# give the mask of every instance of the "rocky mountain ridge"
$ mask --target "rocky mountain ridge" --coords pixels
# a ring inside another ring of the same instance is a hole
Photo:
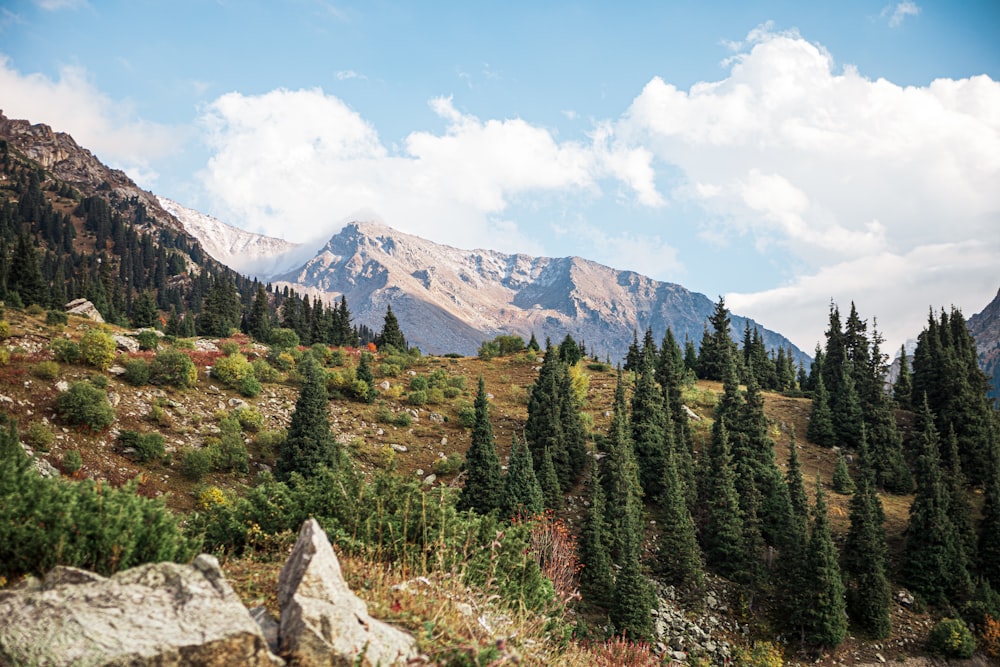
[[[981,311],[967,320],[967,327],[975,340],[980,366],[987,376],[991,386],[991,390],[988,395],[995,400],[1000,401],[1000,289],[995,298]]]

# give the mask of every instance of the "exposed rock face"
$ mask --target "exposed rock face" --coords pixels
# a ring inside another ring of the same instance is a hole
[[[157,667],[187,666],[222,667],[228,665],[272,666],[284,663],[269,652],[264,636],[224,577],[214,556],[201,555],[189,566],[167,563],[149,564],[118,573],[110,578],[73,568],[57,567],[43,581],[0,593],[0,665],[54,665]]]
[[[65,304],[65,309],[67,314],[76,315],[88,318],[97,322],[103,323],[104,319],[93,303],[86,299],[80,298]]]
[[[330,239],[326,246],[300,269],[274,277],[277,283],[333,300],[343,293],[349,302],[355,321],[380,331],[389,303],[409,341],[427,352],[475,354],[482,342],[501,334],[517,334],[527,339],[534,332],[540,342],[547,337],[558,343],[568,334],[586,343],[589,352],[618,359],[625,354],[635,328],[640,334],[649,326],[659,339],[669,325],[682,345],[686,336],[700,343],[706,317],[713,312],[714,302],[677,284],[660,282],[633,272],[616,270],[578,257],[552,258],[505,254],[488,250],[462,250],[424,240],[376,223],[350,223]],[[762,328],[765,346],[792,346],[788,340]],[[732,316],[733,332],[741,338],[746,318]],[[808,360],[801,351],[795,350],[796,359]]]
[[[405,662],[416,655],[415,640],[409,635],[369,616],[366,604],[351,592],[343,578],[339,564],[326,535],[315,519],[308,519],[302,527],[297,542],[279,577],[278,599],[281,611],[280,642],[282,652],[296,664],[305,667],[332,665],[348,667],[357,664],[360,655],[364,664],[388,666]]]
[[[967,322],[967,327],[975,341],[980,366],[988,377],[991,387],[989,394],[992,398],[1000,400],[1000,290],[997,295],[981,312],[969,318]]]

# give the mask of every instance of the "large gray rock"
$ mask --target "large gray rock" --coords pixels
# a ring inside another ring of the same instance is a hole
[[[280,573],[278,599],[280,610],[280,642],[282,654],[301,667],[326,666],[351,666],[359,663],[386,666],[403,662],[417,655],[414,637],[368,615],[366,604],[351,591],[343,578],[338,560],[326,535],[315,519],[309,519],[303,525],[291,555]]]
[[[185,666],[220,667],[227,665],[271,666],[284,664],[269,652],[264,636],[223,576],[215,557],[201,554],[192,565],[161,563],[139,566],[107,578],[75,568],[56,567],[40,582],[34,581],[16,589],[0,592],[0,665],[163,667]]]
[[[103,323],[104,319],[91,301],[80,298],[65,304],[65,310],[67,314],[77,315],[88,318],[97,322]]]

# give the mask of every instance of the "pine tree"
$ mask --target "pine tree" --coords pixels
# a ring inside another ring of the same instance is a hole
[[[834,431],[833,416],[831,411],[823,377],[820,375],[816,380],[816,387],[812,402],[812,406],[806,434],[808,439],[813,442],[825,446],[833,446],[836,441],[836,435]]]
[[[664,580],[672,584],[682,586],[700,586],[703,581],[702,561],[693,520],[688,509],[681,482],[676,470],[673,454],[668,452],[664,473],[663,490],[660,501],[661,530],[659,542],[658,570]]]
[[[596,461],[591,469],[591,474],[588,488],[590,501],[579,544],[579,557],[583,568],[580,574],[581,592],[585,600],[600,607],[607,607],[611,605],[614,584],[609,547],[610,536],[605,517],[606,500]]]
[[[391,308],[388,304],[385,316],[382,330],[377,339],[377,346],[380,351],[391,348],[399,352],[406,352],[408,348],[405,338],[401,330],[397,319]]]
[[[466,455],[466,481],[458,500],[457,507],[461,509],[471,509],[483,515],[502,508],[504,486],[501,468],[488,411],[488,400],[486,395],[484,379],[480,376],[477,396],[475,400],[475,423],[473,427],[470,447]]]
[[[717,418],[713,426],[711,444],[703,468],[703,477],[701,503],[707,513],[702,534],[702,546],[708,564],[722,575],[731,578],[739,577],[746,569],[747,554],[744,543],[743,515],[735,487],[735,475],[730,454],[728,433],[723,418]]]
[[[545,446],[542,452],[541,463],[538,475],[538,481],[542,492],[545,508],[556,511],[562,509],[563,505],[563,496],[549,447]]]
[[[990,448],[990,470],[986,476],[987,480],[984,491],[984,501],[978,539],[978,571],[981,577],[985,578],[995,591],[1000,591],[1000,444],[995,439]]]
[[[631,441],[624,387],[620,374],[613,405],[613,413],[607,440],[607,454],[605,468],[605,486],[607,502],[606,516],[608,525],[613,527],[611,546],[612,560],[621,565],[626,554],[627,542],[634,535],[642,535],[642,492],[637,465]]]
[[[515,434],[512,440],[512,447],[507,472],[504,477],[502,511],[507,518],[512,518],[519,515],[531,516],[541,513],[544,508],[544,499],[541,488],[534,472],[531,455],[526,444],[522,446]]]
[[[802,478],[794,435],[794,430],[791,435],[789,459],[786,475],[786,484],[788,491],[790,515],[780,542],[776,581],[777,585],[777,608],[779,612],[778,622],[781,627],[801,633],[802,629],[800,623],[804,609],[810,602],[804,594],[808,575],[806,557],[808,542],[809,505]]]
[[[374,402],[377,396],[377,392],[375,386],[375,380],[372,368],[373,356],[367,352],[362,352],[360,356],[358,365],[355,374],[356,379],[364,384],[366,388],[362,400],[369,403]]]
[[[847,628],[845,593],[839,565],[837,552],[833,542],[828,521],[826,503],[822,488],[817,478],[816,502],[814,507],[813,524],[807,550],[807,581],[806,598],[809,602],[802,611],[803,633],[806,643],[828,647],[836,647],[844,640]]]
[[[657,497],[662,493],[667,453],[672,448],[671,435],[665,428],[664,417],[663,394],[654,377],[653,357],[649,354],[643,354],[641,360],[631,401],[631,436],[639,471],[640,482],[646,497]]]
[[[703,379],[716,380],[723,380],[725,371],[730,361],[735,361],[736,345],[730,335],[731,319],[724,299],[721,295],[710,318],[711,330],[705,329],[698,360],[698,377]]]
[[[328,413],[328,398],[324,372],[310,355],[304,355],[300,368],[305,380],[295,405],[285,442],[282,446],[276,469],[276,477],[286,481],[292,473],[299,473],[307,477],[315,475],[321,467],[336,469],[340,463],[340,454],[330,428]]]
[[[834,491],[839,494],[848,495],[855,492],[855,484],[850,474],[846,458],[842,451],[839,450],[835,467],[832,478],[832,483]]]
[[[263,285],[258,284],[255,296],[247,320],[247,333],[257,341],[263,343],[268,343],[272,326],[271,322],[269,301],[268,296]]]
[[[238,328],[241,317],[241,304],[234,283],[228,275],[215,278],[203,302],[201,311],[197,319],[196,327],[198,335],[221,337],[228,336],[233,330]]]
[[[916,495],[911,506],[904,557],[903,576],[907,586],[930,603],[941,604],[959,600],[972,589],[960,537],[949,516],[947,492],[940,468],[939,439],[926,398],[920,415],[924,431],[917,437],[919,454],[916,469]]]
[[[152,294],[148,290],[143,292],[134,305],[132,319],[133,326],[140,328],[154,327],[158,321],[158,314]]]
[[[859,472],[856,490],[850,504],[850,524],[843,555],[844,573],[846,581],[849,616],[856,627],[873,639],[888,637],[891,631],[891,587],[888,577],[888,555],[881,503],[874,486],[875,473],[871,466],[866,439],[863,432],[859,455]]]
[[[910,364],[904,344],[900,347],[899,364],[899,369],[895,384],[893,386],[893,399],[900,409],[908,410],[912,410],[912,378]]]

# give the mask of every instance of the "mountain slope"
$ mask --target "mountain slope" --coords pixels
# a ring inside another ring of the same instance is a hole
[[[978,357],[980,366],[989,379],[991,390],[988,395],[995,400],[1000,400],[1000,289],[995,298],[981,311],[968,319],[967,326],[976,343]]]
[[[636,328],[640,334],[651,326],[658,343],[668,325],[682,344],[685,337],[700,342],[706,317],[712,312],[714,302],[677,284],[659,282],[631,271],[619,271],[579,257],[549,258],[482,250],[463,250],[435,243],[371,222],[354,222],[340,230],[317,255],[299,269],[274,277],[280,283],[328,295],[346,295],[356,321],[380,329],[386,306],[390,304],[410,342],[429,352],[475,353],[482,341],[507,333],[559,340],[569,333],[597,355],[621,360]],[[808,358],[785,338],[773,332],[761,330],[767,347],[792,347],[797,360]],[[747,319],[733,315],[733,331],[741,334]]]
[[[200,240],[203,248],[211,257],[237,271],[249,275],[271,275],[289,270],[309,258],[294,252],[302,246],[284,240],[249,232],[227,224],[213,217],[203,214],[164,197],[157,196],[156,199],[162,208],[180,221],[186,231]]]

